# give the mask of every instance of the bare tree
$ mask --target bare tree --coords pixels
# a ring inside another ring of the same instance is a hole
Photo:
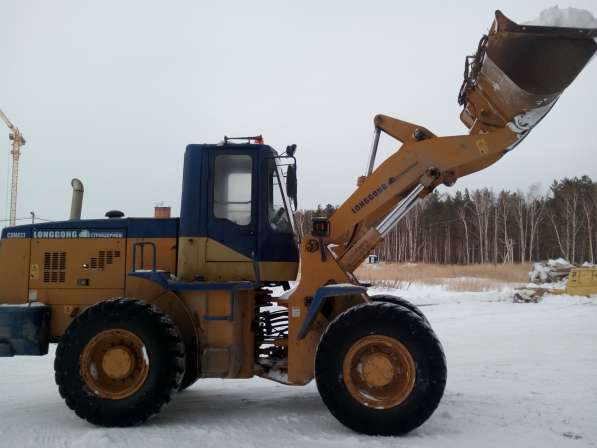
[[[539,185],[532,185],[526,193],[501,191],[497,195],[487,189],[460,192],[456,191],[453,195],[433,193],[420,203],[400,222],[391,231],[375,251],[382,260],[404,262],[465,263],[504,263],[527,262],[561,256],[574,262],[597,261],[597,184],[585,176],[580,178],[565,179],[554,181],[548,192],[542,191]],[[300,235],[310,232],[312,216],[331,216],[335,208],[329,205],[318,206],[317,210],[300,210],[294,215]]]

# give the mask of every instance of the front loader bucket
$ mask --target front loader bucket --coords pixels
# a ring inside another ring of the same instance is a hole
[[[566,28],[539,26],[518,25],[507,18],[500,11],[496,11],[494,22],[488,35],[482,38],[476,54],[466,58],[465,78],[459,96],[459,103],[465,106],[460,118],[473,134],[507,126],[519,134],[526,134],[553,106],[561,94],[572,82],[592,57],[597,49],[597,29]]]

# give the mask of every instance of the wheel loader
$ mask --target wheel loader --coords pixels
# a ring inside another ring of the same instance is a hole
[[[439,137],[423,126],[382,115],[375,116],[373,142],[366,170],[352,193],[330,218],[314,217],[310,233],[299,238],[293,220],[297,186],[295,146],[290,145],[280,154],[259,137],[188,146],[185,151],[180,218],[125,218],[121,212],[111,210],[104,219],[80,219],[82,185],[75,180],[73,209],[70,220],[8,227],[2,230],[0,259],[0,356],[46,355],[49,343],[58,343],[55,353],[55,380],[68,408],[95,425],[123,427],[142,423],[155,414],[180,391],[202,378],[250,378],[257,376],[288,385],[302,386],[314,379],[323,402],[342,424],[361,433],[383,435],[404,434],[422,424],[433,414],[445,389],[447,370],[443,349],[425,316],[416,306],[398,297],[371,295],[352,273],[398,221],[439,185],[452,185],[460,178],[488,167],[515,148],[551,109],[596,51],[597,30],[517,25],[498,11],[488,33],[481,40],[474,55],[466,58],[465,78],[460,91],[461,117],[469,132],[463,135]],[[377,145],[382,131],[402,144],[375,168]]]

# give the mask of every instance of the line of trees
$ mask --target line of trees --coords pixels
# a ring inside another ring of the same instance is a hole
[[[587,261],[594,263],[597,256],[597,185],[588,175],[554,181],[547,192],[543,192],[537,185],[530,187],[527,192],[494,191],[486,189],[458,191],[454,194],[435,192],[422,201],[399,223],[391,231],[375,251],[382,261],[401,262],[421,262],[455,264],[528,262],[560,257],[576,263]],[[318,206],[317,210],[302,210],[296,213],[296,220],[303,233],[308,233],[312,216],[331,216],[336,207],[329,204],[324,207]]]

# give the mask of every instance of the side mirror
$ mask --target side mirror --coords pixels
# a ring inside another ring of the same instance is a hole
[[[295,144],[291,144],[293,145],[288,145],[286,149],[286,155],[289,157],[293,157],[296,151],[297,145]]]
[[[295,211],[297,207],[297,182],[296,163],[293,164],[288,166],[286,177],[286,191],[288,196],[294,204]]]

